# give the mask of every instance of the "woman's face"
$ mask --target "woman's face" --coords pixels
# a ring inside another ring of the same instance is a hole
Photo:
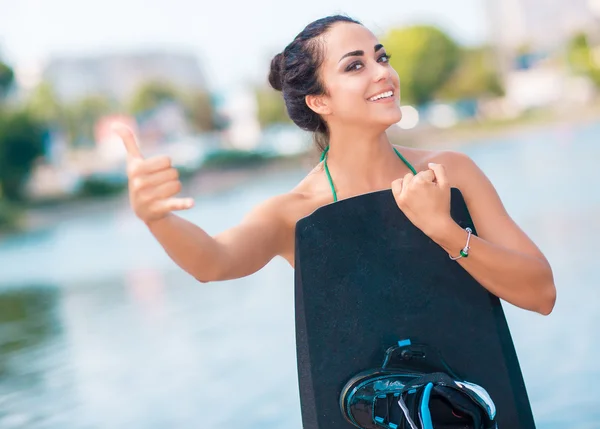
[[[324,61],[320,69],[320,76],[328,94],[323,99],[329,113],[323,115],[330,124],[334,123],[361,125],[381,125],[386,127],[399,122],[402,116],[400,108],[400,84],[397,72],[390,66],[385,49],[371,32],[362,25],[350,23],[338,23],[333,26],[324,37]]]

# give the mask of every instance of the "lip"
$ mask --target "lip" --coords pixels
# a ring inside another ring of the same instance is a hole
[[[367,97],[367,101],[376,102],[394,99],[396,95],[396,91],[394,87],[392,86],[378,91]],[[375,101],[371,101],[370,98],[388,91],[392,91],[393,93],[392,97],[381,99]]]

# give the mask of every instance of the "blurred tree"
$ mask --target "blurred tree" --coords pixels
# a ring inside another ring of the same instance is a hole
[[[5,112],[0,115],[0,187],[3,196],[10,200],[19,201],[23,199],[23,186],[29,175],[35,160],[43,154],[44,134],[43,127],[29,114],[25,110],[16,112]]]
[[[42,82],[33,90],[26,103],[26,109],[33,117],[49,126],[60,124],[64,125],[66,120],[65,115],[66,113],[64,108],[60,102],[54,89],[50,83],[46,82]]]
[[[261,126],[265,127],[272,124],[281,123],[288,123],[292,121],[288,116],[284,100],[281,93],[275,91],[269,88],[260,88],[255,91],[258,108],[258,119]]]
[[[214,119],[214,114],[210,96],[207,92],[201,91],[184,92],[172,85],[165,82],[154,81],[150,81],[141,86],[134,94],[129,104],[129,111],[135,115],[152,109],[165,102],[172,101],[182,106],[191,125],[198,132],[215,130],[216,125]]]
[[[594,52],[589,43],[587,35],[584,33],[577,34],[569,41],[567,49],[567,55],[570,66],[574,73],[587,76],[600,88],[600,60],[595,59]]]
[[[135,115],[154,108],[166,101],[172,101],[184,104],[179,93],[175,87],[165,82],[155,81],[150,81],[140,86],[134,93],[129,104],[129,111]]]
[[[14,79],[14,72],[12,68],[8,65],[1,61],[0,62],[0,100],[5,97],[8,92],[12,86]]]
[[[529,41],[525,41],[520,44],[516,49],[515,54],[518,56],[532,55],[535,51],[531,42]]]
[[[29,173],[36,158],[43,153],[43,129],[32,115],[25,110],[17,112],[6,109],[0,109],[0,199],[18,200],[22,199],[22,187]],[[0,101],[9,92],[14,80],[14,73],[11,67],[0,61]],[[7,211],[3,202],[3,212]]]
[[[491,60],[492,54],[489,47],[479,47],[475,48],[461,49],[460,61],[459,65],[451,76],[436,94],[436,97],[448,101],[455,101],[463,99],[475,99],[487,96],[502,96],[504,92],[499,76],[495,69]]]
[[[438,90],[442,87],[451,76],[459,63],[460,55],[460,50],[458,46],[449,36],[439,29],[432,26],[421,25],[391,30],[381,39],[388,53],[392,55],[390,62],[400,76],[403,104],[414,104],[419,105],[430,101]]]
[[[111,113],[112,109],[110,100],[104,95],[97,94],[87,96],[81,99],[69,106],[67,115],[68,119],[67,129],[75,141],[79,141],[94,142],[94,130],[97,120],[103,116]]]
[[[197,132],[211,131],[217,128],[214,115],[215,115],[210,96],[207,92],[197,91],[185,97],[185,109],[192,125]]]
[[[61,103],[52,85],[45,81],[35,88],[26,103],[27,112],[47,129],[59,129],[66,133],[71,146],[81,141],[93,141],[94,127],[97,120],[104,115],[111,113],[113,109],[111,102],[106,96],[99,94],[92,94],[82,98],[68,105]]]
[[[27,101],[25,106],[28,113],[48,130],[53,130],[58,129],[64,132],[70,145],[74,146],[80,133],[79,129],[80,125],[77,117],[70,106],[64,105],[59,99],[54,87],[48,82],[42,82],[32,92]]]

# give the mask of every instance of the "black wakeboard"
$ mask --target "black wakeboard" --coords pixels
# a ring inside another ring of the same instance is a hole
[[[391,190],[384,190],[347,199],[322,207],[297,222],[295,252],[295,303],[298,370],[303,429],[348,429],[354,427],[345,421],[338,404],[340,392],[347,381],[358,372],[379,366],[387,348],[406,338],[436,347],[450,366],[465,379],[483,386],[495,402],[499,429],[535,429],[534,422],[523,378],[508,326],[499,299],[486,290],[439,246],[411,223],[397,206]],[[451,216],[462,227],[470,227],[476,232],[462,195],[458,189],[451,188]]]

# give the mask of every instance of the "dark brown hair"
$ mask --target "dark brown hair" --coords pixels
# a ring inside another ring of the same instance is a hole
[[[329,140],[329,131],[326,123],[322,117],[308,107],[305,100],[306,95],[321,95],[325,93],[325,88],[318,76],[318,71],[324,59],[323,47],[320,38],[333,24],[340,22],[352,23],[362,25],[361,23],[351,18],[341,15],[334,15],[319,19],[307,25],[282,52],[278,54],[272,59],[269,77],[269,82],[274,89],[282,92],[288,114],[294,123],[304,130],[313,132],[315,142],[322,151],[327,147]]]

